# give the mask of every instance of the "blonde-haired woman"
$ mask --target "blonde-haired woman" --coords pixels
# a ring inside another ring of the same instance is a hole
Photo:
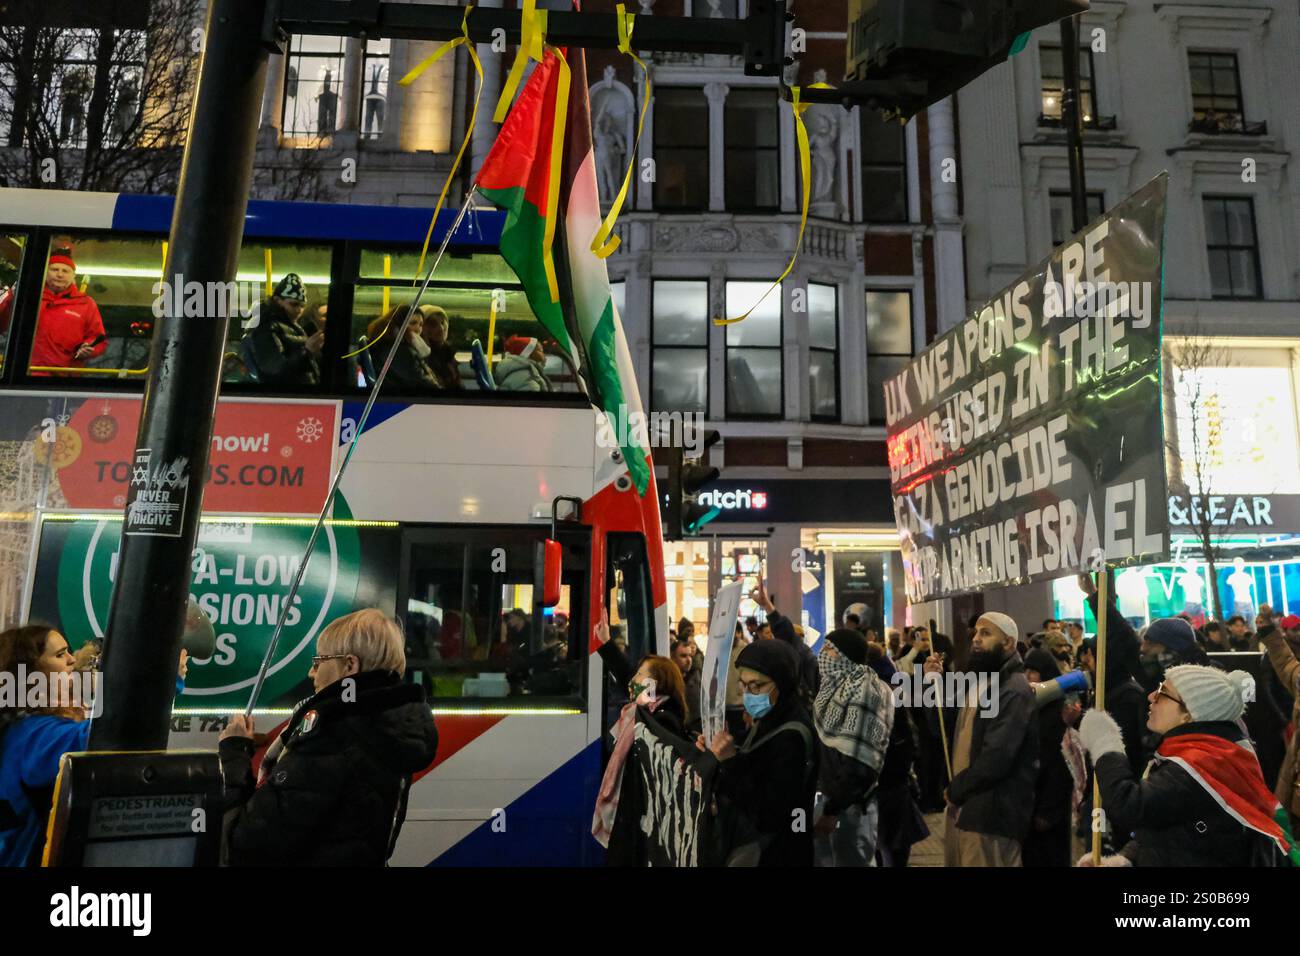
[[[254,723],[237,714],[220,736],[220,755],[230,804],[227,811],[223,839],[224,861],[231,865],[383,865],[389,859],[405,814],[406,794],[413,774],[431,764],[437,752],[437,731],[422,687],[404,682],[405,660],[403,632],[396,621],[373,607],[336,619],[320,633],[310,673],[316,693],[298,704],[279,738],[268,749],[256,779],[252,769]]]

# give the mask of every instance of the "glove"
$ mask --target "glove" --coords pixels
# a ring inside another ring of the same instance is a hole
[[[1082,745],[1095,762],[1101,756],[1108,753],[1124,753],[1124,744],[1122,734],[1118,725],[1108,713],[1094,708],[1085,714],[1079,728],[1079,733]]]
[[[1126,857],[1121,854],[1105,855],[1101,859],[1101,867],[1132,867],[1132,862]],[[1092,853],[1087,853],[1076,862],[1076,867],[1094,867]]]

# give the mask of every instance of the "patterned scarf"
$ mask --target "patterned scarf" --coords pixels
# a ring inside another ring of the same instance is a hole
[[[877,771],[882,767],[893,724],[895,701],[890,687],[867,665],[857,664],[842,655],[833,655],[825,647],[819,656],[820,684],[813,708],[818,734],[824,744]]]
[[[636,700],[624,706],[611,734],[615,739],[615,744],[598,792],[592,823],[592,835],[607,850],[617,812],[624,768],[635,736],[636,712],[637,705],[644,706],[653,713],[669,697],[665,696],[652,696],[652,688],[643,692]]]

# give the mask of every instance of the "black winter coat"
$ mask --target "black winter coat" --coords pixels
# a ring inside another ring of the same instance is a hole
[[[1121,851],[1138,867],[1251,866],[1255,852],[1267,838],[1237,822],[1224,808],[1178,764],[1169,760],[1156,760],[1145,779],[1138,779],[1123,756],[1114,752],[1101,755],[1096,762],[1096,772],[1100,784],[1102,804],[1117,834],[1117,843],[1123,844],[1127,835],[1132,841]],[[1191,733],[1212,734],[1234,742],[1241,739],[1240,730],[1231,722],[1192,722],[1171,730],[1165,737]]]
[[[969,767],[954,776],[948,787],[948,797],[959,809],[955,826],[965,831],[1023,840],[1030,826],[1038,768],[1038,733],[1035,698],[1026,678],[1020,656],[1014,653],[1001,668],[998,685],[997,716],[986,717],[976,714],[973,726]],[[949,732],[949,739],[955,741],[955,733]]]
[[[413,774],[432,764],[437,751],[437,731],[422,687],[403,683],[394,672],[370,671],[355,676],[355,700],[344,699],[344,681],[338,681],[298,705],[282,735],[284,746],[259,788],[252,770],[253,743],[245,737],[220,741],[220,755],[228,800],[224,837],[225,859],[232,865],[383,866],[390,855],[405,812],[406,793]]]
[[[635,743],[628,753],[620,785],[618,806],[610,833],[605,861],[608,866],[645,866],[663,862],[651,860],[650,844],[641,828],[641,821],[647,809],[647,801],[641,764],[642,750]],[[687,740],[682,711],[674,699],[669,698],[652,714],[639,709],[643,722],[647,715],[666,733],[679,739],[683,748],[695,756],[693,739]]]
[[[258,325],[247,336],[259,381],[264,384],[283,385],[315,385],[320,383],[319,358],[306,348],[308,333],[298,322],[290,318],[287,312],[272,300],[267,299],[260,304]]]

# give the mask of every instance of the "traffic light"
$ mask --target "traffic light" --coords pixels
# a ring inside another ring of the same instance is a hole
[[[718,509],[700,504],[695,496],[703,487],[719,477],[720,469],[706,465],[703,457],[708,448],[717,443],[721,436],[715,429],[703,432],[701,444],[701,458],[686,459],[684,450],[680,445],[671,449],[669,462],[666,540],[678,540],[698,533],[701,528],[719,514]]]
[[[1089,0],[850,0],[847,49],[846,82],[838,89],[854,98],[873,99],[878,106],[897,109],[905,119],[961,88],[1023,47],[1023,37],[1030,31],[1089,10]]]

